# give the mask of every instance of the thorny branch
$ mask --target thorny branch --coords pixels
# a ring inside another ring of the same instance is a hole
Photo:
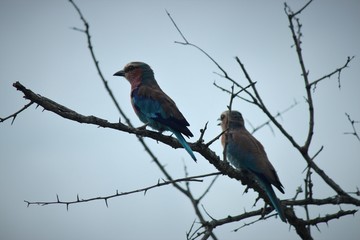
[[[342,67],[338,68],[332,72],[310,83],[309,85],[310,89],[312,86],[314,90],[315,91],[317,84],[321,81],[322,81],[327,78],[331,78],[333,75],[337,73],[338,75],[338,87],[341,88],[341,73],[343,69],[347,68],[349,64],[355,57],[356,56],[351,56],[353,57],[348,57],[346,62]]]
[[[80,199],[79,195],[77,195],[77,199],[72,201],[60,201],[58,194],[57,196],[57,200],[55,201],[40,202],[38,201],[34,202],[26,200],[23,202],[26,202],[28,206],[33,205],[39,205],[44,206],[48,205],[59,204],[66,205],[67,211],[70,205],[74,204],[87,202],[101,200],[105,201],[106,206],[108,207],[108,201],[109,199],[131,194],[143,192],[144,196],[150,189],[156,188],[168,185],[181,182],[202,182],[201,178],[204,178],[216,175],[218,176],[220,174],[219,172],[215,172],[215,173],[206,174],[202,175],[188,177],[167,181],[160,182],[160,180],[159,179],[158,183],[151,186],[139,189],[126,192],[120,192],[117,190],[115,194],[107,196],[101,197],[97,197],[84,199]]]
[[[187,41],[187,40],[184,35],[179,28],[173,19],[168,11],[166,11],[167,14],[170,19],[181,36],[183,38],[184,42],[180,42],[176,41],[174,42],[176,43],[184,45],[188,45],[196,48],[204,54],[223,72],[226,77],[227,75],[227,74],[225,70],[212,58],[209,54],[199,47]]]
[[[284,114],[285,113],[292,109],[293,108],[298,105],[298,103],[297,101],[293,101],[295,102],[288,107],[274,115],[272,116],[276,119],[277,118],[281,118]],[[252,124],[250,124],[252,128],[252,129],[251,133],[253,134],[264,127],[264,126],[269,125],[270,125],[271,121],[270,119],[261,124],[255,127],[252,126]]]
[[[360,121],[356,121],[351,119],[350,115],[347,113],[344,114],[348,117],[347,118],[351,125],[353,130],[352,132],[346,132],[343,134],[349,134],[354,135],[360,142],[360,138],[355,127],[355,123],[356,124],[360,123]]]
[[[29,103],[24,106],[24,107],[12,114],[4,118],[0,118],[0,123],[3,122],[4,122],[9,119],[12,118],[11,125],[13,124],[15,120],[19,113],[23,112],[25,110],[29,107],[35,102],[31,101]]]

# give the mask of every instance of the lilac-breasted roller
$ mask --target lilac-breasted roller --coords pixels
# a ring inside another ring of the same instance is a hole
[[[271,185],[274,185],[280,192],[284,193],[283,187],[274,168],[268,159],[265,150],[261,143],[246,130],[242,115],[237,111],[226,111],[222,113],[220,118],[222,130],[226,132],[221,137],[221,142],[224,148],[226,147],[225,151],[227,160],[236,168],[242,170],[246,170],[254,175],[256,180],[266,193],[273,206],[278,213],[282,221],[286,222],[284,212],[278,199]]]
[[[142,122],[159,131],[171,131],[176,137],[180,143],[196,162],[196,158],[192,150],[185,140],[182,134],[188,137],[193,137],[193,135],[188,128],[189,124],[177,107],[174,101],[166,94],[162,90],[155,79],[153,70],[146,63],[140,62],[130,62],[121,70],[115,73],[114,76],[123,76],[131,83],[131,101],[134,111]]]

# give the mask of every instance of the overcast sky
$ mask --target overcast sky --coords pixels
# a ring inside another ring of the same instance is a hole
[[[307,132],[308,118],[304,87],[282,1],[94,1],[76,0],[89,23],[94,49],[104,75],[121,106],[136,127],[141,125],[131,107],[129,99],[130,86],[124,79],[111,76],[130,61],[143,61],[151,66],[161,87],[176,103],[191,125],[190,129],[196,135],[189,141],[196,142],[205,123],[209,121],[205,141],[209,140],[221,132],[216,121],[229,102],[229,96],[214,87],[214,81],[227,88],[231,85],[213,72],[220,72],[214,64],[196,49],[174,43],[182,40],[166,14],[165,9],[169,11],[189,41],[203,48],[235,79],[245,85],[246,81],[233,57],[237,56],[243,61],[269,108],[274,114],[285,109],[297,101],[298,105],[284,115],[280,121],[300,144],[304,142]],[[111,195],[117,191],[128,191],[152,185],[164,177],[133,135],[109,129],[103,129],[66,120],[52,113],[32,106],[17,117],[12,126],[10,121],[0,124],[0,239],[55,239],[165,239],[182,240],[196,217],[187,198],[170,186],[151,190],[145,196],[141,193],[110,200],[108,209],[102,201],[73,205],[68,212],[64,206],[28,207],[23,201],[55,201],[57,193],[62,200],[75,200],[78,193],[83,198]],[[116,123],[120,116],[102,85],[90,56],[85,35],[70,28],[84,28],[77,13],[68,1],[14,0],[0,0],[0,117],[5,117],[18,110],[28,102],[12,85],[17,80],[28,88],[84,115],[94,115]],[[354,136],[342,134],[352,130],[344,112],[349,113],[353,119],[360,120],[360,61],[360,1],[339,1],[315,0],[300,17],[303,25],[303,52],[310,79],[315,80],[343,65],[348,56],[356,56],[348,68],[342,71],[340,90],[336,76],[321,82],[314,93],[316,127],[311,153],[315,154],[322,145],[323,150],[316,160],[318,165],[346,191],[355,191],[360,184],[360,144]],[[254,136],[262,142],[285,188],[285,195],[276,192],[280,199],[292,198],[298,186],[303,185],[305,162],[278,130],[265,127]],[[233,180],[221,176],[203,203],[208,213],[217,219],[262,207],[262,201],[252,208],[257,195],[251,190],[243,196],[244,186]],[[299,239],[295,231],[275,217],[236,231],[232,231],[250,220],[216,228],[215,233],[220,239]],[[145,140],[174,178],[184,177],[184,162],[192,175],[216,172],[214,168],[196,152],[198,163],[194,163],[184,149],[174,149],[150,139]],[[313,228],[314,239],[358,239],[360,235],[360,218],[358,214],[318,225],[320,232]],[[237,99],[232,107],[242,112],[249,128],[265,123],[266,117],[258,108]],[[335,195],[314,173],[314,193],[317,198]],[[339,211],[339,206],[327,208],[311,207],[311,217]],[[192,183],[194,195],[199,195],[207,186],[209,179],[202,183]],[[295,10],[304,5],[305,1],[291,0],[288,4]],[[210,146],[219,156],[223,152],[219,141]],[[304,216],[303,209],[296,208],[298,215]],[[341,209],[353,209],[342,205]]]

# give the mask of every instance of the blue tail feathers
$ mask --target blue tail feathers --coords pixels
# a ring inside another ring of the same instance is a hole
[[[259,178],[258,178],[260,181],[260,183],[263,188],[267,194],[272,204],[272,205],[276,210],[281,220],[286,223],[287,222],[286,219],[284,212],[281,206],[280,202],[275,193],[270,183],[263,181]]]
[[[182,135],[182,134],[176,131],[173,131],[173,132],[180,143],[185,149],[196,163],[197,160],[192,150]]]

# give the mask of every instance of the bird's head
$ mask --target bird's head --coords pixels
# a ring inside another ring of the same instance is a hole
[[[221,125],[223,131],[228,130],[226,129],[243,128],[244,126],[244,121],[241,113],[237,111],[226,111],[222,113],[219,119],[222,122],[218,125]]]
[[[153,71],[148,64],[141,62],[130,62],[121,70],[113,74],[113,76],[120,76],[124,77],[129,81],[131,85],[135,84],[136,85],[142,83],[146,81],[150,81],[155,80]]]

